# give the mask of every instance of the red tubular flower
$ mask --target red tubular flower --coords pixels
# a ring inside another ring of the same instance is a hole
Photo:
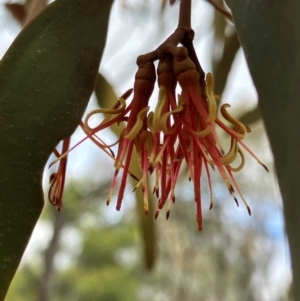
[[[172,60],[169,56],[161,60],[160,60],[157,71],[158,75],[158,85],[161,86],[158,103],[154,113],[149,113],[149,126],[154,136],[154,141],[149,160],[151,165],[155,166],[156,174],[156,184],[153,191],[159,196],[159,183],[160,181],[161,193],[158,206],[160,210],[167,200],[170,188],[170,184],[173,179],[169,177],[169,174],[174,172],[174,168],[173,164],[170,164],[170,156],[174,158],[174,148],[173,144],[168,142],[176,140],[176,136],[174,136],[174,127],[171,123],[171,115],[181,110],[176,109],[177,106],[175,97],[176,79],[173,71]],[[160,141],[162,132],[163,134],[163,142],[166,146],[162,149]],[[173,202],[175,201],[175,195],[173,194],[174,197]],[[156,218],[159,212],[157,211]]]
[[[175,189],[182,163],[185,161],[188,167],[189,177],[193,184],[194,190],[194,199],[196,206],[196,218],[199,230],[202,230],[201,183],[202,170],[204,169],[208,179],[210,194],[210,210],[213,206],[212,187],[210,173],[210,167],[216,167],[229,191],[238,205],[235,193],[236,189],[251,216],[250,208],[246,202],[235,180],[233,173],[243,168],[245,160],[241,146],[245,149],[267,170],[266,166],[249,150],[242,140],[251,129],[234,118],[226,111],[230,104],[223,104],[221,108],[221,115],[233,126],[228,128],[216,115],[218,97],[214,93],[214,83],[212,75],[208,73],[204,82],[200,85],[199,74],[194,63],[189,56],[186,47],[169,47],[166,54],[160,58],[157,70],[159,90],[159,97],[155,110],[148,114],[149,108],[148,103],[153,91],[156,79],[154,63],[150,60],[141,65],[136,73],[132,101],[126,106],[126,100],[133,90],[128,90],[118,101],[112,109],[99,109],[88,114],[82,126],[87,135],[85,139],[89,138],[115,160],[115,171],[109,191],[107,201],[109,205],[116,184],[119,171],[123,167],[123,172],[117,199],[116,209],[120,210],[127,180],[132,152],[135,146],[142,175],[135,188],[142,186],[144,197],[144,211],[148,215],[148,198],[147,175],[154,172],[156,178],[153,192],[159,198],[157,211],[155,215],[156,219],[167,202],[166,217],[169,218],[171,207],[175,200]],[[116,158],[110,148],[96,134],[114,123],[127,122],[125,129],[120,134],[118,152]],[[50,201],[60,209],[65,167],[67,151],[63,156],[59,157],[61,161],[58,174],[54,174],[49,194]],[[227,153],[222,150],[216,133],[215,126],[219,127],[230,137],[230,147]],[[99,113],[105,113],[105,118],[98,126],[91,128],[88,124],[90,117]],[[182,90],[176,101],[175,91],[178,82]],[[230,166],[239,155],[241,162],[238,167]]]
[[[216,117],[216,98],[213,91],[213,79],[211,74],[207,74],[205,91],[201,91],[199,83],[199,75],[194,64],[188,56],[186,48],[180,47],[173,51],[173,66],[171,57],[160,61],[158,68],[158,81],[160,88],[160,93],[158,103],[154,113],[149,113],[150,127],[154,137],[154,143],[149,160],[156,170],[156,183],[154,191],[159,196],[159,182],[161,187],[161,193],[158,206],[157,216],[169,197],[167,212],[167,218],[169,217],[171,205],[175,200],[174,190],[182,163],[184,158],[188,166],[189,174],[194,186],[194,198],[196,206],[198,229],[202,230],[201,188],[200,183],[203,166],[208,178],[210,193],[210,209],[213,205],[212,188],[210,177],[209,165],[217,167],[230,193],[238,204],[237,200],[234,194],[234,185],[246,206],[247,210],[251,214],[250,208],[246,202],[233,176],[232,172],[240,170],[244,164],[244,156],[238,144],[245,145],[240,141],[250,129],[229,115],[226,109],[230,105],[224,104],[221,109],[221,113],[226,120],[233,124],[233,129],[229,128]],[[231,138],[231,147],[227,154],[221,150],[214,126],[216,122]],[[176,79],[183,90],[178,99],[178,104],[175,100]],[[229,165],[236,159],[239,154],[241,158],[241,165],[235,169]],[[160,134],[164,135],[163,140],[159,145]],[[261,165],[262,163],[254,156]],[[170,117],[173,117],[172,124]]]
[[[121,185],[119,190],[116,209],[120,210],[126,184],[130,161],[134,145],[136,144],[137,149],[140,156],[140,162],[143,175],[141,180],[144,191],[144,196],[148,195],[146,177],[148,170],[148,154],[145,140],[145,136],[147,132],[147,120],[146,116],[149,109],[148,102],[153,91],[156,78],[154,64],[151,62],[147,62],[144,66],[140,67],[137,72],[135,78],[135,82],[133,92],[133,99],[131,103],[131,108],[126,127],[120,138],[118,153],[115,162],[115,172],[109,192],[107,202],[109,204],[116,182],[116,180],[119,170],[122,166],[125,160],[124,169],[121,181]],[[147,197],[145,197],[144,202],[145,212],[148,213],[148,208]]]

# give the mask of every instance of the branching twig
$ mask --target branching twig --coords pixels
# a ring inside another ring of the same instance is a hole
[[[188,50],[189,56],[196,66],[197,71],[198,71],[200,76],[199,78],[200,86],[203,87],[205,86],[205,74],[197,58],[195,50],[192,42],[194,38],[194,32],[191,26],[191,4],[192,0],[181,0],[180,5],[179,19],[177,29],[155,50],[144,55],[139,56],[137,60],[137,65],[141,67],[143,65],[147,62],[156,60],[166,55],[171,47],[176,46],[181,43]]]

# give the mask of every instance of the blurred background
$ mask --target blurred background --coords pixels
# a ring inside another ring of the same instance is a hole
[[[115,210],[115,198],[108,208],[105,203],[113,172],[113,161],[91,142],[87,141],[71,152],[68,163],[67,182],[63,200],[63,208],[60,213],[47,202],[7,297],[6,301],[50,301],[54,300],[91,301],[153,300],[158,301],[193,300],[214,301],[290,301],[291,277],[289,252],[285,235],[280,194],[274,172],[272,155],[257,104],[257,95],[247,68],[243,53],[239,45],[233,24],[204,0],[194,0],[192,22],[196,34],[194,45],[203,69],[214,74],[216,84],[215,92],[222,95],[221,103],[230,103],[232,107],[230,112],[253,129],[244,141],[270,169],[269,174],[249,156],[246,157],[246,165],[235,177],[252,211],[251,218],[242,204],[237,207],[217,172],[212,172],[213,191],[215,206],[209,211],[209,193],[206,177],[202,178],[202,192],[204,231],[197,232],[192,184],[188,181],[187,170],[182,171],[176,192],[177,197],[168,222],[163,214],[154,222],[153,213],[156,209],[157,199],[151,197],[152,214],[145,218],[138,201],[140,192],[131,193],[135,183],[128,184],[121,212]],[[120,95],[133,86],[137,56],[152,51],[175,30],[177,23],[179,2],[171,6],[164,0],[116,0],[112,10],[107,42],[95,91],[86,112],[99,107],[110,107]],[[48,3],[43,0],[11,1],[0,0],[0,52],[2,56],[27,21],[38,1],[41,9]],[[48,168],[53,156],[46,165],[44,176],[45,196],[49,187],[49,175],[58,167]],[[116,141],[117,128],[105,131],[105,142],[110,143]],[[72,145],[83,138],[84,134],[78,129],[72,137]],[[158,95],[157,89],[153,94],[152,103],[154,107]],[[220,5],[226,8],[221,0],[214,0]],[[229,143],[221,134],[225,147]],[[93,121],[98,124],[101,116]],[[133,165],[132,171],[138,167]]]

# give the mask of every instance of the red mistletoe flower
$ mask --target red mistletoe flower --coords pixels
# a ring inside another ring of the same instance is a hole
[[[196,218],[199,230],[202,230],[201,184],[201,177],[203,169],[207,176],[210,193],[210,208],[213,207],[212,185],[210,174],[210,167],[218,170],[228,190],[238,205],[238,201],[235,195],[235,190],[239,194],[251,216],[251,211],[238,186],[233,174],[243,168],[245,160],[242,148],[247,151],[266,169],[265,165],[249,150],[242,140],[251,129],[229,115],[227,111],[229,104],[222,104],[220,111],[224,119],[230,123],[232,127],[225,125],[217,116],[217,102],[219,97],[214,94],[214,81],[211,73],[207,74],[203,85],[196,67],[185,47],[170,47],[166,53],[160,57],[157,69],[157,80],[159,88],[159,98],[154,112],[149,112],[149,100],[152,94],[156,80],[155,67],[151,60],[140,65],[135,77],[132,101],[127,105],[126,100],[130,95],[132,90],[127,91],[118,101],[112,109],[98,109],[89,114],[81,125],[87,135],[85,139],[90,138],[103,150],[113,158],[115,170],[107,200],[107,205],[110,203],[120,169],[124,168],[117,199],[116,209],[120,210],[128,176],[130,174],[129,167],[134,147],[137,153],[142,176],[138,181],[135,189],[141,186],[144,194],[144,211],[148,215],[148,195],[147,178],[148,174],[155,173],[155,183],[153,192],[158,198],[158,208],[155,215],[157,219],[161,209],[167,204],[166,217],[169,218],[171,207],[175,200],[175,189],[183,161],[188,165],[189,179],[193,182],[194,192],[194,200],[196,204]],[[120,135],[117,156],[115,157],[110,149],[97,135],[102,130],[112,125],[125,122],[126,126]],[[61,160],[60,171],[54,176],[49,195],[50,201],[60,209],[61,205],[61,191],[59,187],[63,186],[64,178],[60,174],[66,171]],[[230,139],[230,148],[226,154],[221,147],[215,127],[217,126],[222,129]],[[91,128],[88,124],[90,117],[99,113],[105,113],[105,118],[98,126]],[[240,156],[240,163],[239,167],[233,167],[232,163]],[[176,97],[176,89],[178,83],[181,88],[181,93]]]

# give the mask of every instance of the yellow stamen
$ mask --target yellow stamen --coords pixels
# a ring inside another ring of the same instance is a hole
[[[144,108],[137,114],[137,118],[136,122],[132,128],[124,137],[126,139],[130,140],[130,141],[134,139],[141,129],[143,124],[143,119],[145,118],[150,107],[148,106]]]
[[[149,155],[151,151],[153,146],[153,134],[151,132],[147,131],[143,131],[140,136],[140,144],[145,146],[145,147],[147,151]]]
[[[220,158],[223,165],[228,165],[232,163],[236,158],[238,153],[238,148],[237,141],[233,139],[231,139],[231,147],[227,154],[224,156]]]
[[[223,117],[229,122],[233,125],[234,125],[234,129],[233,129],[236,133],[236,137],[242,140],[248,131],[246,126],[236,119],[229,114],[226,109],[232,106],[229,105],[231,104],[227,104],[227,103],[222,105],[220,110]]]
[[[166,103],[167,99],[166,91],[165,87],[161,86],[159,92],[158,102],[154,112],[152,124],[154,133],[156,133],[160,132],[160,123],[162,112],[163,109]]]
[[[126,107],[126,99],[125,99],[121,97],[116,103],[112,109],[108,109],[102,108],[94,110],[87,115],[84,121],[84,125],[85,131],[89,132],[95,129],[89,126],[89,121],[91,117],[97,114],[108,114],[108,116],[106,116],[100,124],[101,125],[105,124],[106,123],[114,116],[111,115],[116,115],[122,113]]]
[[[234,172],[240,171],[244,166],[245,164],[245,158],[243,153],[239,147],[238,149],[238,153],[239,153],[241,158],[241,162],[239,166],[237,167],[233,167],[229,165],[228,166],[229,169]]]
[[[199,138],[203,138],[209,134],[211,133],[211,129],[208,125],[206,128],[200,131],[195,131],[189,128],[189,131],[194,135]]]
[[[163,114],[160,119],[159,121],[160,129],[165,134],[170,134],[174,132],[168,128],[167,123],[168,118],[172,115],[178,114],[182,112],[183,108],[183,99],[179,94],[178,97],[178,104],[177,108],[173,110]]]
[[[207,73],[206,78],[206,82],[205,93],[207,97],[208,101],[208,110],[209,116],[208,114],[207,122],[214,122],[216,118],[216,112],[217,108],[216,103],[216,99],[214,93],[214,81],[213,77],[211,73]]]

